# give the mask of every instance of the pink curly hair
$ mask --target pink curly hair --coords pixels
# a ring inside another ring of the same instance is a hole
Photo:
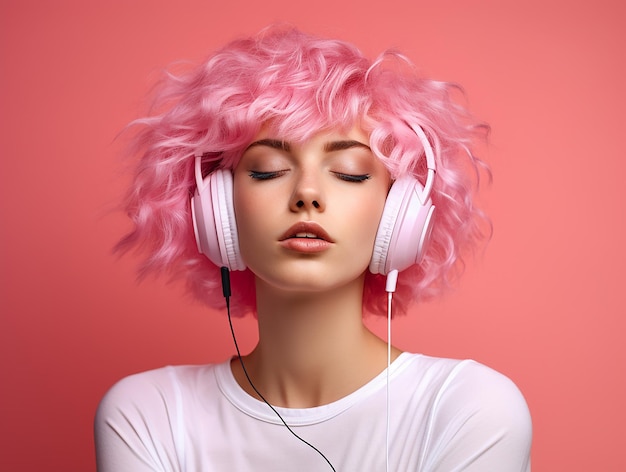
[[[141,156],[125,201],[125,208],[135,228],[118,243],[117,250],[138,249],[146,255],[140,269],[140,278],[150,272],[167,273],[173,278],[184,277],[192,294],[214,308],[223,308],[219,269],[197,250],[190,216],[190,197],[195,189],[194,172],[194,153],[202,151],[207,169],[224,168],[233,169],[243,151],[263,125],[270,125],[282,139],[301,142],[322,130],[338,128],[348,130],[357,123],[369,135],[371,148],[394,176],[411,173],[424,183],[426,171],[423,147],[407,123],[419,125],[427,135],[434,151],[437,170],[432,196],[437,212],[431,243],[421,264],[407,269],[400,275],[395,299],[397,312],[405,312],[410,302],[429,299],[451,285],[464,266],[462,255],[490,232],[489,220],[473,205],[473,196],[478,187],[480,168],[486,166],[471,152],[471,144],[489,130],[449,97],[454,85],[420,77],[405,57],[395,52],[386,52],[372,63],[353,46],[341,41],[320,39],[291,28],[270,27],[253,37],[234,41],[212,55],[203,63],[180,75],[166,74],[156,90],[153,108],[149,116],[130,123],[136,130],[131,140],[131,153]],[[255,312],[254,275],[248,270],[232,273],[234,315]],[[367,272],[363,302],[364,312],[385,315],[384,277]]]

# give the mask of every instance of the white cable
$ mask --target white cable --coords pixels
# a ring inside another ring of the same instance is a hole
[[[392,298],[396,288],[398,274],[398,270],[393,270],[388,273],[386,283],[386,292],[388,293],[387,316],[387,358],[386,381],[386,472],[389,472],[389,455],[390,433],[390,391],[389,384],[391,360],[391,349],[392,345],[391,341],[392,331],[391,333],[392,305]]]
[[[387,327],[387,359],[386,382],[386,472],[389,472],[389,458],[390,426],[390,394],[389,383],[391,359],[391,306],[393,293],[388,291]]]

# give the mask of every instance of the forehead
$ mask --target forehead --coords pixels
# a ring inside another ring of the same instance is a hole
[[[282,159],[288,159],[294,162],[299,162],[303,159],[309,162],[316,162],[335,165],[348,166],[353,172],[383,172],[390,176],[386,163],[370,148],[370,135],[359,127],[355,126],[347,130],[325,130],[315,133],[308,139],[289,140],[284,138],[273,129],[269,128],[261,129],[254,137],[252,141],[244,150],[235,167],[237,169],[251,165],[259,165],[265,162],[283,162]],[[309,158],[322,159],[310,161]]]
[[[290,133],[280,129],[280,127],[264,125],[253,138],[248,148],[258,143],[267,144],[271,141],[275,141],[282,144],[285,149],[309,146],[317,146],[324,147],[331,143],[346,142],[353,141],[364,145],[369,146],[369,134],[364,131],[361,127],[354,125],[349,128],[324,129],[311,132],[304,135],[301,133]]]
[[[363,156],[369,156],[377,161],[381,161],[386,168],[388,166],[378,153],[374,152],[370,144],[371,135],[364,127],[353,123],[348,126],[324,127],[320,129],[305,129],[304,127],[294,130],[284,126],[284,122],[278,122],[271,120],[260,125],[249,136],[233,157],[228,166],[232,169],[238,168],[243,158],[254,158],[262,160],[269,156],[277,156],[277,153],[265,152],[269,150],[308,152],[316,150],[323,151],[329,155],[334,155],[338,158],[348,155],[343,153],[332,153],[332,151],[340,151],[349,149],[356,150],[361,148],[362,152],[358,153]]]

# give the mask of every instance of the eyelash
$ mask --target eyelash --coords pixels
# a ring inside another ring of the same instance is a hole
[[[365,181],[366,180],[370,179],[371,176],[368,174],[361,174],[357,175],[341,173],[337,172],[332,172],[340,179],[349,182],[360,183]]]
[[[256,180],[269,180],[273,179],[281,175],[286,171],[259,172],[261,171],[250,171],[249,174],[250,177]]]
[[[336,172],[332,173],[341,180],[348,182],[356,183],[360,183],[371,178],[371,174],[356,174],[358,175]],[[282,175],[286,171],[276,171],[266,172],[254,171],[250,171],[249,175],[252,179],[259,180],[270,180],[278,177]]]

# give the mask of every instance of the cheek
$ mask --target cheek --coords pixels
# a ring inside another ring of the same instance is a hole
[[[237,226],[239,245],[245,257],[246,250],[254,241],[251,235],[258,223],[255,218],[261,213],[260,208],[261,204],[248,192],[241,190],[241,186],[237,186],[237,182],[235,182],[234,196],[233,200],[235,216]]]
[[[386,204],[387,198],[387,188],[386,186],[377,194],[377,198],[373,198],[371,202],[369,202],[371,210],[369,212],[368,227],[372,248],[373,249],[379,227]]]
[[[233,202],[237,227],[238,239],[241,256],[246,266],[256,273],[256,269],[267,263],[267,258],[270,254],[271,244],[276,232],[275,226],[276,218],[275,210],[277,199],[269,192],[261,192],[248,188],[245,184],[238,187],[236,181]]]
[[[354,223],[352,226],[352,238],[354,242],[354,249],[367,254],[372,252],[382,214],[385,204],[385,199],[380,196],[376,198],[362,199],[352,205],[351,214],[351,219]]]
[[[381,201],[372,202],[372,205],[367,213],[366,224],[368,239],[368,243],[372,245],[372,249],[377,235],[378,229],[381,219],[385,204],[385,200]]]

